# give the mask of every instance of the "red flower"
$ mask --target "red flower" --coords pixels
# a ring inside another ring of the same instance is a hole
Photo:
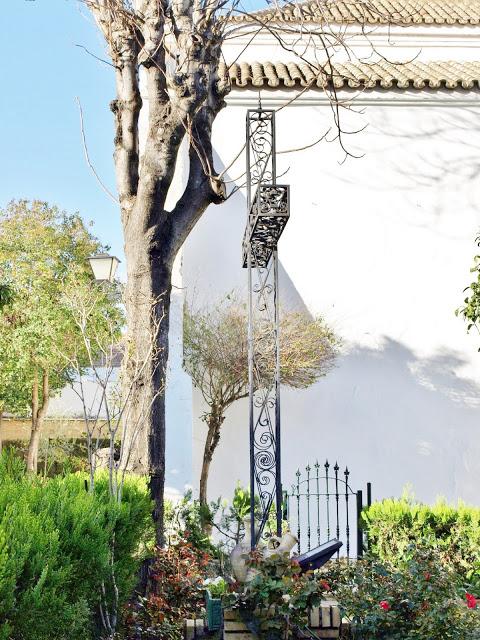
[[[424,577],[426,581],[429,581],[431,578],[431,573],[427,572],[425,572]]]
[[[325,590],[326,591],[330,591],[331,588],[329,584],[326,580],[321,580],[320,583],[321,588]]]
[[[477,601],[475,597],[471,594],[467,592],[465,595],[467,606],[468,608],[472,609],[476,608]]]
[[[389,602],[385,600],[382,600],[379,604],[381,608],[385,611],[389,611],[391,607],[390,606]]]

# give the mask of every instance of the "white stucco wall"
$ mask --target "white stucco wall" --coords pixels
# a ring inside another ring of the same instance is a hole
[[[466,335],[464,323],[453,314],[462,301],[462,290],[467,283],[480,217],[478,209],[480,156],[477,152],[480,140],[478,94],[413,92],[399,94],[379,91],[361,95],[362,115],[343,114],[344,127],[368,124],[366,130],[344,139],[349,151],[363,157],[345,161],[337,143],[322,143],[310,150],[279,156],[279,173],[291,186],[291,218],[280,244],[282,301],[305,306],[313,314],[321,313],[344,340],[343,352],[334,371],[307,391],[282,390],[283,446],[283,482],[293,482],[296,467],[328,457],[350,467],[353,488],[372,480],[374,497],[399,495],[409,483],[420,500],[433,501],[437,495],[479,503],[480,453],[480,359],[477,353],[478,337]],[[240,249],[246,214],[244,195],[240,192],[224,206],[210,208],[186,243],[184,254],[184,282],[188,292],[195,292],[196,299],[216,300],[233,288],[245,288],[246,274],[241,268]],[[248,482],[248,427],[247,404],[244,400],[229,410],[211,472],[210,496],[230,496],[237,481]],[[311,95],[277,114],[278,149],[301,147],[331,124],[331,108]],[[255,92],[234,93],[230,107],[217,118],[214,142],[220,165],[227,165],[243,143],[245,110],[256,98]],[[197,487],[205,432],[199,418],[203,410],[199,394],[194,392],[194,483]],[[263,92],[264,103],[270,97],[280,104],[281,95]],[[231,169],[231,178],[242,171]]]
[[[480,374],[479,337],[466,335],[464,323],[454,315],[468,281],[476,234],[479,229],[480,104],[478,91],[377,91],[359,93],[353,104],[364,114],[342,113],[345,130],[367,129],[343,139],[349,151],[361,157],[345,159],[337,142],[324,142],[303,152],[279,155],[279,174],[291,187],[291,218],[280,244],[282,304],[322,314],[344,340],[341,356],[330,375],[306,391],[282,390],[283,483],[292,483],[297,467],[326,458],[350,466],[353,489],[372,481],[374,497],[397,495],[409,483],[420,500],[432,501],[438,495],[479,504],[480,452]],[[245,198],[242,190],[221,207],[210,207],[187,241],[176,267],[172,303],[170,360],[167,389],[167,486],[181,492],[186,484],[197,486],[205,433],[202,401],[182,369],[182,310],[185,293],[199,302],[214,302],[233,289],[246,291],[246,273],[241,267],[241,243],[246,217]],[[372,58],[372,43],[391,59],[479,60],[480,38],[476,27],[374,29],[367,45],[364,37],[351,38],[360,59]],[[229,410],[211,470],[210,497],[230,497],[237,481],[248,483],[248,428],[247,401],[241,401]],[[277,114],[279,151],[308,145],[333,125],[331,109],[321,94],[311,91]],[[245,109],[256,106],[258,92],[235,90],[228,98],[229,106],[218,117],[213,130],[218,169],[228,165],[244,143]],[[249,61],[284,60],[290,55],[265,36],[241,56]],[[293,97],[291,92],[262,91],[262,104],[278,108]],[[246,44],[239,37],[225,47],[226,60],[234,60]],[[184,164],[180,162],[171,199],[172,204],[185,181]],[[232,181],[243,173],[244,161],[242,157],[227,173]],[[396,47],[381,50],[387,39]]]

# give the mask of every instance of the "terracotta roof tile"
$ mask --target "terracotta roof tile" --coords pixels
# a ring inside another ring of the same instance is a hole
[[[402,24],[476,25],[480,24],[480,0],[317,0],[307,0],[303,2],[279,2],[268,9],[256,12],[251,15],[245,14],[233,16],[231,20],[235,22],[249,22],[257,20],[264,22],[276,21],[285,22],[345,23],[373,24]]]
[[[236,63],[228,67],[222,63],[220,73],[222,83],[229,81],[233,88],[296,88],[315,87],[320,88],[328,86],[338,88],[379,88],[388,89],[394,87],[405,89],[443,88],[452,89],[460,88],[471,89],[480,87],[480,61],[455,62],[457,61],[409,62],[398,65],[384,61],[371,64],[357,62],[335,63],[330,73],[305,63],[287,62],[246,62]]]

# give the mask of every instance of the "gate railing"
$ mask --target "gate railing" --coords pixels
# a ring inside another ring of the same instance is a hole
[[[296,481],[284,495],[285,515],[292,531],[298,538],[298,552],[301,553],[335,538],[343,542],[343,549],[347,558],[362,557],[367,542],[361,524],[360,516],[364,506],[363,490],[352,490],[350,483],[350,472],[347,467],[342,472],[337,462],[332,468],[328,460],[322,466],[317,461],[313,466],[307,465],[302,473],[299,469],[296,473]],[[371,483],[367,483],[366,507],[371,505]],[[352,533],[354,533],[356,552],[352,556]]]

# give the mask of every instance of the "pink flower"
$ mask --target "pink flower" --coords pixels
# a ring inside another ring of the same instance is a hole
[[[472,609],[476,608],[477,601],[475,597],[471,594],[467,592],[465,595],[467,606],[468,608]]]
[[[382,600],[379,604],[381,608],[385,611],[389,611],[391,607],[388,601],[384,600]]]

